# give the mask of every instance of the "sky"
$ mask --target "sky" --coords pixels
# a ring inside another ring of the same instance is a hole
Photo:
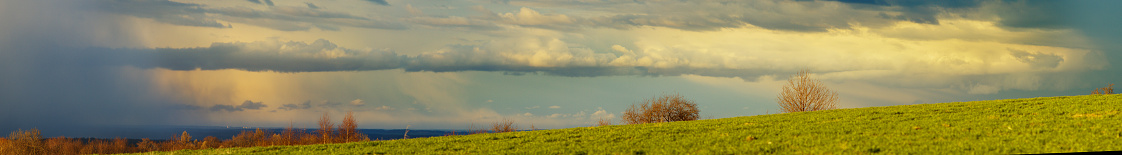
[[[509,118],[519,127],[548,129],[590,126],[602,118],[616,121],[628,106],[659,95],[678,94],[697,103],[704,119],[746,116],[778,113],[777,95],[788,77],[803,68],[839,94],[839,108],[850,108],[1035,97],[1082,95],[1120,80],[1122,53],[1122,19],[1117,18],[1122,1],[1108,0],[1064,1],[1038,0],[623,0],[111,0],[82,1],[38,0],[0,0],[0,131],[39,128],[47,136],[88,136],[108,133],[100,130],[66,130],[70,128],[96,126],[183,126],[312,127],[325,112],[337,121],[352,110],[361,128],[465,129]]]

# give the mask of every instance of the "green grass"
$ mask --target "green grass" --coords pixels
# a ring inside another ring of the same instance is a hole
[[[1052,97],[876,107],[765,115],[680,122],[605,126],[473,135],[362,142],[342,144],[189,150],[162,153],[187,154],[457,154],[695,154],[751,154],[768,153],[791,154],[1014,154],[1122,150],[1122,120],[1118,113],[1122,110],[1122,95],[1088,95],[1078,96]]]

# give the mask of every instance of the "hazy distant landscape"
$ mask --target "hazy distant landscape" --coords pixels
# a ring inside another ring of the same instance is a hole
[[[875,153],[896,154],[1020,154],[1107,151],[1122,150],[1121,131],[1116,128],[1122,114],[1122,94],[1068,96],[891,106],[803,112],[677,122],[598,126],[561,129],[422,138],[323,145],[240,148],[201,150],[185,150],[167,153],[181,154],[248,153],[286,153],[309,154],[338,153],[349,154],[412,154],[416,153],[449,154],[701,154],[867,154]]]
[[[222,126],[158,126],[154,127],[139,127],[117,128],[105,127],[97,129],[104,132],[97,134],[105,136],[83,137],[84,138],[91,138],[110,139],[120,137],[130,139],[150,138],[154,140],[164,140],[170,138],[170,136],[179,134],[185,131],[196,137],[200,138],[208,136],[221,137],[232,137],[243,131],[252,131],[258,128],[240,127],[235,127],[229,128]],[[358,129],[359,132],[367,135],[371,140],[378,139],[388,140],[391,139],[400,139],[404,137],[406,129]],[[409,129],[408,137],[422,137],[441,136],[451,134],[453,130],[458,134],[468,133],[466,129],[459,130],[439,129]],[[277,132],[284,130],[284,128],[260,128],[268,131]],[[43,135],[50,137],[64,136],[66,135],[53,134],[48,132]],[[309,128],[304,130],[310,133],[317,129]],[[301,128],[296,129],[301,131]]]
[[[330,149],[357,154],[709,154],[922,154],[926,153],[995,154],[1121,151],[1118,115],[1119,94],[1112,87],[1122,82],[1122,17],[1121,0],[451,0],[0,0],[0,135],[0,154],[99,154],[156,152],[179,154],[259,153],[264,154],[331,154]]]

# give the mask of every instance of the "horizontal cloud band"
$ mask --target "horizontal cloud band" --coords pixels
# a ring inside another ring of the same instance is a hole
[[[552,57],[544,57],[540,54],[532,55],[530,59],[520,59],[508,52],[491,52],[475,47],[468,46],[450,47],[437,52],[414,55],[406,55],[384,50],[358,50],[341,48],[326,40],[321,39],[310,44],[301,42],[290,42],[214,43],[209,47],[181,48],[131,49],[92,48],[79,52],[59,54],[71,59],[67,61],[83,65],[125,65],[146,68],[164,68],[174,70],[211,70],[232,69],[252,71],[301,72],[356,71],[399,69],[412,72],[427,71],[440,72],[475,71],[495,71],[515,75],[530,73],[543,73],[548,75],[578,77],[629,75],[652,76],[674,76],[688,74],[728,77],[755,77],[776,73],[768,70],[754,69],[740,69],[713,67],[690,67],[687,63],[663,68],[652,62],[642,66],[637,63],[621,64],[612,60],[630,56],[635,54],[623,54],[619,56],[609,53],[602,53],[583,56],[561,55],[554,52]]]

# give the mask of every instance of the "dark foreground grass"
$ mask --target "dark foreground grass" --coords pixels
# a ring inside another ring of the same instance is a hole
[[[1088,95],[1078,96],[1052,97],[878,107],[778,114],[680,122],[592,127],[455,136],[319,145],[187,150],[172,152],[158,152],[154,154],[422,154],[653,154],[749,154],[768,153],[791,154],[1013,154],[1122,150],[1122,120],[1118,113],[1122,110],[1122,95]]]

